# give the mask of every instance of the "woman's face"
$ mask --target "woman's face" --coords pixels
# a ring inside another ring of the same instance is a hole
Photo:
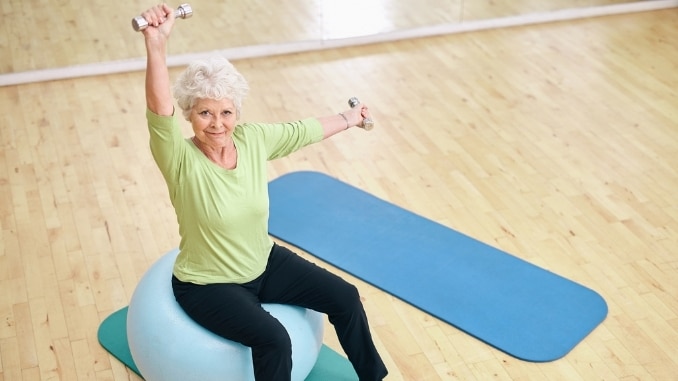
[[[230,99],[224,99],[218,100],[203,98],[199,98],[191,110],[189,119],[196,137],[200,142],[213,148],[217,148],[226,146],[235,127],[237,119],[236,114],[236,109],[233,103]]]

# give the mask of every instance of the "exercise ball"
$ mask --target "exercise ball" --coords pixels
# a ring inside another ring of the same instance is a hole
[[[127,320],[127,336],[132,357],[142,376],[148,381],[225,381],[255,381],[250,348],[212,333],[192,320],[175,301],[171,285],[172,271],[178,248],[165,254],[147,270],[135,290],[129,305]],[[287,330],[292,344],[292,380],[303,381],[311,371],[317,359],[322,343],[324,324],[322,315],[315,311],[295,306],[275,304],[262,304],[263,308],[280,321]]]

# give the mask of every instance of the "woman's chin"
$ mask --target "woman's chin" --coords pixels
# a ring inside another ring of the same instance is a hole
[[[226,145],[227,141],[228,141],[225,134],[210,134],[205,136],[207,142],[211,145],[215,145],[219,146]]]

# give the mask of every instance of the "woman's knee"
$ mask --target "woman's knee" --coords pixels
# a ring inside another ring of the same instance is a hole
[[[275,352],[282,356],[291,356],[291,348],[292,346],[289,334],[283,325],[276,320],[274,322],[264,323],[259,328],[255,330],[255,334],[243,341],[244,345],[252,347],[253,349],[257,348]]]
[[[358,308],[362,309],[361,297],[358,290],[356,286],[345,281],[342,286],[335,289],[336,294],[335,298],[335,302],[338,306],[340,310],[349,311]]]
[[[292,341],[289,334],[285,328],[281,325],[280,327],[270,327],[267,329],[260,331],[257,336],[243,342],[247,346],[251,347],[254,354],[256,353],[270,355],[281,358],[292,358]]]

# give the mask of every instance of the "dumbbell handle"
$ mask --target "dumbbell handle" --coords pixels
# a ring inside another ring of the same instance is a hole
[[[374,123],[372,119],[370,118],[363,118],[362,128],[368,131],[372,129],[374,127]],[[353,108],[360,104],[360,101],[355,97],[351,97],[348,101],[349,107]]]
[[[188,4],[181,4],[178,8],[174,10],[174,14],[175,18],[189,18],[193,15],[192,7]],[[132,19],[132,26],[135,31],[142,31],[148,27],[148,23],[145,18],[141,16],[137,16]]]

